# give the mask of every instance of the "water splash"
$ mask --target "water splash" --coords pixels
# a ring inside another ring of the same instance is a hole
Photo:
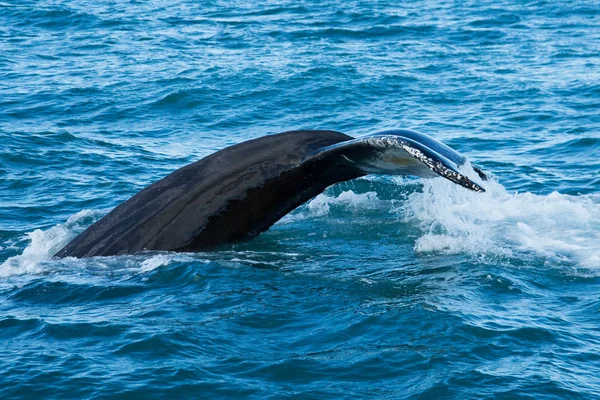
[[[379,207],[381,201],[378,197],[376,192],[369,192],[357,194],[352,190],[344,191],[335,197],[321,194],[308,203],[307,208],[311,216],[323,216],[329,214],[331,207],[339,206],[347,210],[355,211],[369,209],[375,209]]]
[[[320,194],[306,204],[306,206],[300,207],[298,211],[290,213],[281,219],[277,224],[286,224],[311,218],[325,217],[330,215],[333,210],[337,211],[358,213],[367,210],[374,210],[382,208],[387,202],[379,198],[376,192],[372,191],[364,193],[357,193],[353,190],[346,190],[337,195],[328,192]]]
[[[167,265],[173,261],[173,257],[163,254],[159,254],[152,257],[146,259],[142,262],[140,267],[139,272],[143,273],[151,271],[162,266]]]
[[[486,182],[486,193],[472,193],[440,179],[423,181],[423,191],[411,194],[402,208],[403,217],[408,222],[417,224],[424,234],[415,241],[415,250],[419,252],[439,252],[447,254],[465,253],[476,256],[517,257],[541,257],[545,262],[574,264],[585,267],[600,267],[600,198],[595,195],[572,196],[554,192],[548,195],[538,195],[531,193],[508,193],[502,185],[495,181]]]
[[[43,262],[50,260],[55,253],[86,227],[100,218],[108,210],[82,210],[69,218],[65,224],[59,224],[47,230],[37,229],[26,234],[26,237],[30,242],[20,255],[10,257],[0,265],[0,277],[5,277],[13,275],[32,274],[44,273],[44,267]]]

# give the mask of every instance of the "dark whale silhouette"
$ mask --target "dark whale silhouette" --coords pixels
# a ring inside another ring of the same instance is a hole
[[[117,207],[78,236],[57,253],[56,257],[84,257],[128,254],[146,250],[190,251],[202,250],[221,244],[246,240],[255,237],[269,228],[282,217],[335,183],[357,178],[370,173],[420,176],[427,177],[440,175],[471,190],[484,191],[482,187],[458,170],[467,160],[449,147],[428,136],[408,130],[386,131],[354,139],[342,133],[331,131],[306,130],[285,132],[248,141],[226,148],[182,168],[144,189]],[[484,173],[476,169],[481,178],[485,179]]]

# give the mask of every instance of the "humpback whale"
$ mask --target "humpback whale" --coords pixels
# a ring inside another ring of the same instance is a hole
[[[408,130],[390,130],[355,138],[339,132],[320,130],[302,130],[285,132],[243,142],[223,149],[178,170],[142,190],[85,230],[57,253],[55,257],[85,257],[129,254],[145,250],[198,251],[219,245],[251,239],[268,229],[282,217],[334,184],[372,174],[409,175],[423,177],[441,176],[470,190],[483,192],[484,188],[460,171],[459,167],[466,163],[466,159],[450,147],[424,134]],[[485,181],[486,175],[475,167],[476,173]]]

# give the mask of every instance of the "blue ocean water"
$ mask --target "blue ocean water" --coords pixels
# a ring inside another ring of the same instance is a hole
[[[405,1],[273,1],[257,2],[133,1],[3,0],[0,8],[0,399],[135,398],[477,398],[600,399],[600,2],[594,1]],[[50,257],[84,228],[147,185],[178,168],[229,145],[260,136],[295,129],[332,129],[356,136],[391,128],[413,128],[445,141],[495,177],[485,194],[472,193],[440,178],[431,180],[390,177],[369,177],[335,186],[289,215],[256,240],[207,253],[144,253],[130,256],[56,260]]]

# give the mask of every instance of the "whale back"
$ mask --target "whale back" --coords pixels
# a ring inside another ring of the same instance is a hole
[[[252,238],[264,231],[286,214],[335,183],[364,175],[355,169],[330,165],[333,161],[329,159],[318,159],[313,162],[302,163],[307,156],[321,148],[353,139],[339,132],[308,130],[285,132],[248,141],[223,149],[178,170],[144,189],[117,207],[82,233],[55,255],[59,257],[80,257],[116,255],[148,250],[194,251],[204,249],[219,244]]]

